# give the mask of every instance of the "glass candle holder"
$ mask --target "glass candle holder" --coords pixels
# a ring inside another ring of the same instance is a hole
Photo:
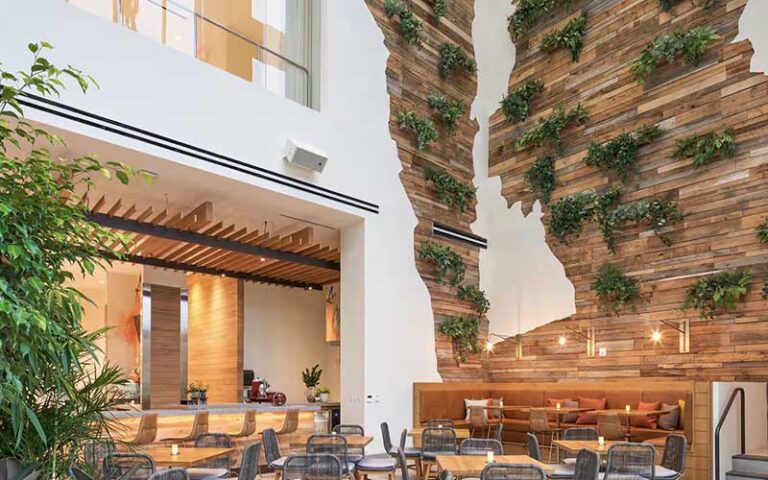
[[[487,458],[487,463],[493,463],[494,461],[494,453],[493,451],[489,451],[488,450],[486,460]]]
[[[605,445],[605,437],[603,436],[599,436],[598,439],[598,444],[600,447],[604,447]]]
[[[171,455],[175,456],[179,454],[179,445],[177,444],[172,444],[171,447]]]

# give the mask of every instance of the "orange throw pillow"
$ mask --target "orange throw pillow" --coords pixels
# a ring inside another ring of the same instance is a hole
[[[646,416],[632,416],[632,426],[639,427],[643,427],[653,429],[657,429],[658,425],[658,415],[650,415]],[[660,406],[660,402],[644,402],[640,401],[636,410],[641,411],[648,411],[659,410]]]
[[[590,408],[594,410],[605,410],[606,404],[606,398],[598,399],[590,399],[592,398],[578,397],[579,408]],[[584,424],[593,425],[597,424],[597,415],[594,413],[586,412],[579,414],[576,424]]]

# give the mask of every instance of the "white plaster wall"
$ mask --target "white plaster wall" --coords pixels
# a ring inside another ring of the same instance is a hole
[[[359,219],[342,230],[342,323],[342,402],[345,421],[359,421],[374,433],[385,419],[396,429],[411,424],[412,386],[413,381],[439,381],[434,350],[434,330],[429,295],[415,268],[413,234],[416,218],[398,177],[401,167],[388,127],[389,107],[385,75],[387,53],[381,32],[363,1],[339,0],[325,1],[322,10],[322,112],[313,111],[274,95],[236,77],[174,51],[59,0],[0,0],[0,59],[6,68],[19,68],[27,64],[26,43],[45,39],[57,47],[50,57],[55,63],[73,64],[97,78],[102,88],[84,97],[73,88],[62,94],[61,102],[274,170],[379,204],[381,214],[368,214],[186,157],[37,112],[28,112],[36,120],[288,195],[305,199],[354,214]],[[281,153],[288,137],[326,151],[330,158],[323,175],[308,175],[282,163]],[[371,404],[362,402],[366,393],[379,398]]]
[[[764,73],[768,71],[768,33],[765,28],[765,19],[768,18],[768,2],[759,0],[749,0],[739,21],[739,33],[734,41],[740,41],[748,38],[752,43],[753,48],[755,52],[752,58],[751,67],[751,71]]]
[[[475,4],[473,35],[475,53],[479,68],[478,79],[478,93],[472,106],[471,115],[480,123],[473,150],[478,201],[477,220],[472,226],[474,232],[488,239],[489,248],[480,252],[480,281],[491,302],[491,308],[488,314],[491,332],[506,335],[522,333],[575,312],[575,293],[572,283],[567,279],[562,265],[545,243],[545,229],[541,221],[541,207],[538,201],[529,215],[523,215],[520,202],[509,207],[501,194],[501,178],[488,176],[489,140],[489,117],[500,107],[499,103],[508,89],[508,81],[515,62],[515,48],[507,29],[506,18],[515,10],[510,2],[494,2],[477,0]]]

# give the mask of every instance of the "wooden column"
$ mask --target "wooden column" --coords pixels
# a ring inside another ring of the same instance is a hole
[[[145,345],[143,362],[145,375],[149,372],[149,378],[144,378],[143,388],[149,390],[149,405],[144,402],[145,407],[155,408],[178,405],[180,400],[181,376],[181,364],[180,360],[181,344],[181,309],[180,302],[182,289],[158,285],[145,285],[145,298],[144,321],[149,331],[149,339],[145,332],[144,339]],[[150,292],[149,301],[146,294]]]

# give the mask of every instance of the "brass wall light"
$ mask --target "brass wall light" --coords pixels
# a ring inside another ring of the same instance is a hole
[[[595,357],[596,348],[595,347],[595,331],[594,327],[589,327],[584,330],[580,330],[569,327],[565,327],[567,331],[586,340],[586,351],[588,357]],[[558,339],[559,346],[564,347],[567,342],[567,335],[562,333]]]
[[[515,354],[514,359],[522,359],[523,356],[522,351],[522,340],[519,335],[510,336],[492,333],[489,333],[489,339],[492,337],[496,337],[504,341],[510,339],[515,339]],[[489,354],[493,352],[494,344],[489,340],[486,344],[486,350]]]
[[[677,326],[665,320],[659,320],[659,323],[665,326],[675,330],[678,332],[679,346],[679,353],[690,353],[690,321],[686,319],[678,322]],[[651,332],[651,341],[656,344],[661,343],[663,336],[661,329],[658,327]]]

